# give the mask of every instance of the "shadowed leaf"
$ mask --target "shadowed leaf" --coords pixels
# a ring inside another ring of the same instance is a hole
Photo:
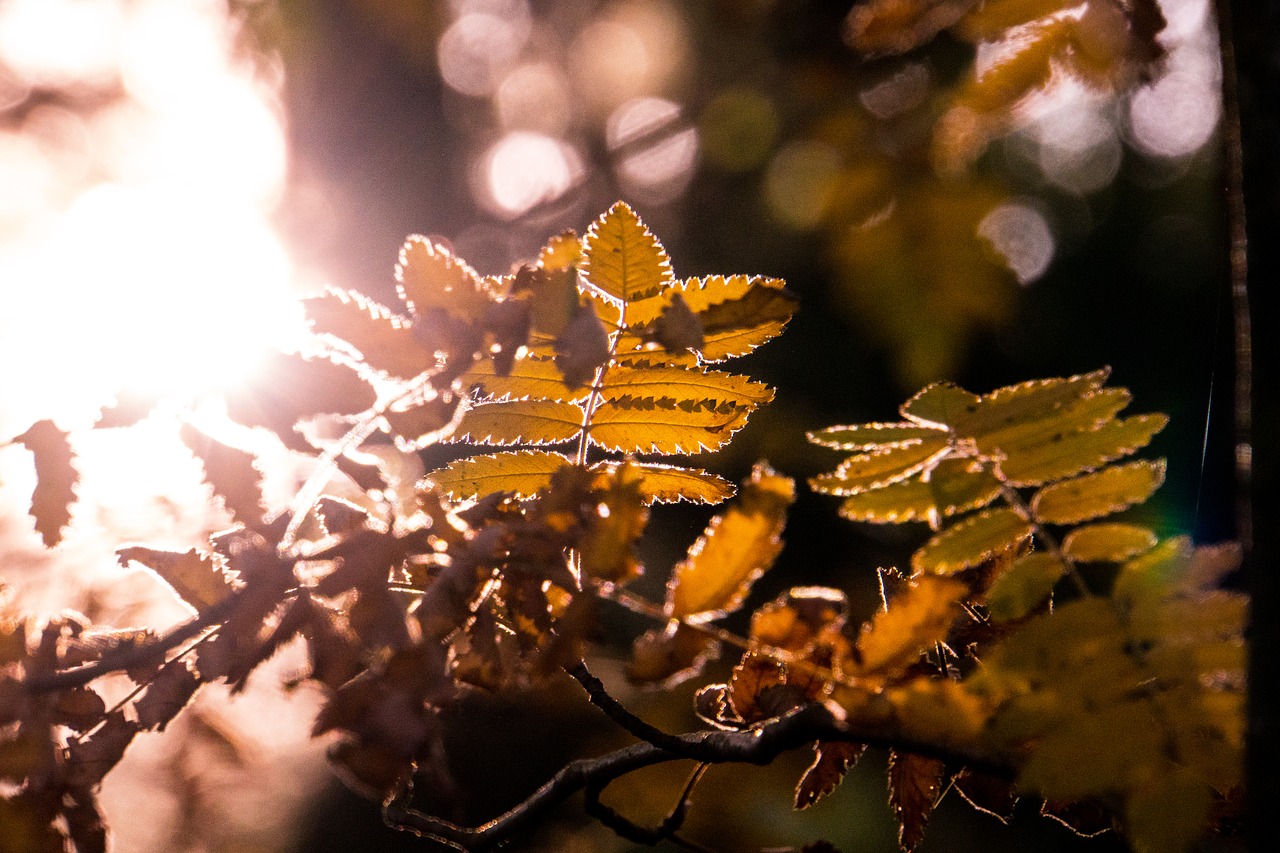
[[[235,520],[254,530],[261,526],[263,511],[260,474],[254,465],[254,455],[215,440],[189,424],[184,424],[180,431],[181,439],[200,461],[205,471],[205,479],[213,488]]]
[[[905,851],[912,851],[923,838],[925,828],[932,811],[940,795],[944,766],[940,760],[898,750],[890,750],[888,766],[889,794],[890,805],[899,824],[899,846]]]
[[[991,619],[997,622],[1011,621],[1026,615],[1047,599],[1054,586],[1066,571],[1066,567],[1050,552],[1040,551],[1021,557],[993,583],[987,594],[987,605]]]
[[[33,455],[37,481],[32,497],[30,512],[46,547],[51,548],[61,542],[63,530],[71,520],[70,507],[75,499],[75,489],[80,477],[74,465],[74,454],[67,439],[67,433],[61,430],[51,420],[41,420],[33,424],[27,431],[12,440],[27,448]]]
[[[820,741],[815,744],[815,758],[799,780],[795,791],[794,808],[803,810],[816,803],[819,799],[835,790],[846,773],[857,761],[865,749],[865,745],[848,742],[832,741]]]
[[[157,550],[141,546],[131,546],[116,550],[117,559],[123,567],[135,562],[148,569],[165,583],[182,601],[198,613],[225,599],[234,589],[222,569],[215,563],[214,558],[193,548],[186,552],[174,552]]]

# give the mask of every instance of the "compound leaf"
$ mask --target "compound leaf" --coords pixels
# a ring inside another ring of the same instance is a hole
[[[414,317],[423,317],[431,309],[441,309],[468,320],[478,319],[483,313],[489,300],[478,274],[446,248],[418,235],[410,235],[402,247],[396,270],[397,289],[400,296]]]
[[[1037,485],[1097,468],[1106,463],[1130,454],[1149,443],[1152,437],[1168,423],[1168,417],[1162,414],[1151,414],[1110,421],[1093,430],[1069,433],[1049,442],[1006,450],[1005,457],[999,464],[1002,474],[1013,484],[1019,486]]]
[[[576,438],[582,428],[584,413],[576,404],[543,400],[509,400],[479,404],[472,407],[464,415],[449,441],[468,441],[486,445],[543,444],[561,442]]]
[[[807,434],[808,441],[837,450],[856,451],[893,447],[935,438],[939,432],[937,428],[918,425],[913,423],[869,423],[849,426],[834,426]]]
[[[367,366],[394,377],[405,379],[413,378],[436,363],[434,350],[424,345],[413,332],[409,321],[356,291],[328,290],[321,296],[305,300],[303,304],[313,332],[334,337],[351,346]]]
[[[1011,621],[1025,616],[1047,599],[1057,582],[1066,571],[1066,567],[1052,553],[1041,551],[1022,556],[994,581],[987,594],[987,605],[990,618],[997,622]]]
[[[935,431],[931,436],[913,442],[896,445],[849,457],[832,472],[810,479],[810,485],[817,491],[842,496],[854,495],[905,479],[935,463],[949,448],[947,434]]]
[[[722,477],[704,470],[656,463],[646,463],[630,462],[640,477],[639,487],[645,503],[670,503],[684,501],[702,504],[717,504],[733,496],[736,490],[733,484]],[[605,462],[597,466],[612,468],[619,463]]]

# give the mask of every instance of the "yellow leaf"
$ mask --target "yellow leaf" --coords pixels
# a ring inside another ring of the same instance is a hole
[[[675,567],[668,589],[666,609],[669,615],[691,621],[706,621],[719,617],[740,607],[755,579],[771,566],[782,547],[781,533],[786,519],[786,511],[795,498],[795,483],[759,462],[743,485],[736,503],[712,519],[706,531],[690,549],[688,556]]]
[[[475,320],[482,315],[488,299],[479,276],[473,269],[446,248],[418,235],[410,235],[402,248],[396,270],[396,279],[400,296],[415,317],[422,317],[432,308],[442,309],[464,319]]]
[[[997,578],[987,593],[987,604],[990,618],[997,622],[1011,621],[1026,615],[1047,599],[1056,583],[1066,571],[1066,567],[1049,552],[1042,551],[1025,555],[1014,562],[1012,566]]]
[[[640,487],[645,503],[670,503],[684,501],[703,504],[714,504],[722,502],[733,496],[735,492],[733,484],[718,475],[698,469],[653,463],[629,463],[640,475]],[[605,462],[593,467],[600,469],[608,469],[618,466],[617,462]]]
[[[583,410],[576,404],[543,400],[509,400],[475,405],[464,414],[457,428],[448,441],[469,441],[487,445],[542,444],[561,442],[576,438],[581,431],[584,415]]]
[[[1146,445],[1168,422],[1167,416],[1159,413],[1109,421],[1093,430],[1070,433],[1044,443],[1005,450],[1006,457],[999,462],[1000,469],[1009,483],[1019,486],[1037,485],[1097,468],[1106,463],[1123,457]]]
[[[959,609],[959,604],[967,592],[966,585],[956,580],[934,576],[923,576],[913,580],[902,592],[891,600],[887,609],[877,612],[871,621],[864,626],[858,640],[859,672],[865,675],[873,674],[887,678],[901,673],[918,659],[922,651],[929,649],[945,638]]]
[[[1070,433],[1095,430],[1111,419],[1130,402],[1131,394],[1124,388],[1103,388],[1063,405],[1051,412],[976,436],[976,443],[980,451],[986,455],[1011,454],[1044,444],[1060,440],[1062,436]]]
[[[842,496],[853,495],[892,484],[928,468],[950,451],[947,434],[935,431],[931,436],[910,443],[892,446],[853,456],[841,463],[833,473],[822,475],[811,479],[810,484],[817,491]]]
[[[848,426],[834,426],[806,434],[808,440],[819,445],[839,450],[851,451],[893,447],[930,439],[937,436],[938,429],[911,423],[868,423]]]
[[[1131,700],[1103,708],[1093,713],[1072,714],[1038,742],[1019,775],[1019,784],[1053,800],[1077,800],[1126,790],[1133,782],[1150,776],[1165,763],[1163,729],[1147,700]]]
[[[949,430],[950,424],[960,419],[978,405],[980,397],[949,383],[937,383],[924,388],[900,407],[900,413],[907,419],[924,426]]]
[[[1110,374],[1108,367],[1093,372],[1064,378],[1034,380],[1000,388],[982,396],[975,405],[957,413],[949,423],[958,434],[968,437],[980,437],[991,433],[1007,431],[1025,424],[1041,422],[1065,408],[1078,404],[1082,397],[1098,390]]]
[[[640,398],[674,398],[679,403],[728,403],[745,408],[752,408],[771,401],[774,395],[773,389],[766,385],[736,374],[696,367],[690,369],[661,365],[612,366],[605,376],[603,393],[606,399],[614,399],[624,395]]]
[[[1109,514],[1145,501],[1163,482],[1165,471],[1165,460],[1141,461],[1106,468],[1096,472],[1046,486],[1033,496],[1031,508],[1035,516],[1043,522],[1058,524],[1073,524]]]
[[[606,294],[625,303],[651,296],[674,283],[669,260],[661,245],[632,209],[623,202],[617,202],[588,229],[581,268],[588,282]]]
[[[749,411],[727,403],[709,407],[682,407],[670,397],[658,400],[625,396],[605,400],[593,410],[589,434],[592,442],[610,451],[629,453],[689,454],[718,449],[728,443],[734,433],[745,425]]]
[[[1063,551],[1072,559],[1083,562],[1111,561],[1116,562],[1128,559],[1149,550],[1157,544],[1157,537],[1150,529],[1134,525],[1121,523],[1099,523],[1080,527],[1070,532],[1065,538],[1062,545]]]
[[[643,532],[648,519],[642,488],[641,472],[633,465],[624,464],[609,475],[595,515],[588,523],[578,547],[583,575],[612,584],[621,584],[639,575],[642,569],[633,551],[635,543]]]
[[[523,450],[471,457],[455,461],[444,467],[428,474],[428,478],[454,500],[466,500],[506,491],[514,492],[519,498],[529,498],[549,485],[552,475],[562,466],[572,464],[572,460],[563,454],[545,451]]]
[[[951,574],[981,564],[996,554],[1013,547],[1030,537],[1033,527],[1015,511],[1006,507],[984,511],[963,520],[935,536],[914,554],[912,560],[913,571],[917,573]]]
[[[305,300],[304,307],[314,333],[334,337],[350,345],[366,364],[372,368],[397,378],[410,379],[435,366],[437,360],[433,349],[422,344],[414,334],[407,319],[393,313],[389,309],[354,291],[328,290],[323,296]]]
[[[195,549],[184,552],[163,551],[140,546],[132,546],[116,550],[117,558],[122,566],[135,563],[149,570],[172,590],[180,600],[194,611],[199,612],[224,600],[234,590],[222,569],[215,563],[214,558]]]
[[[554,271],[568,270],[577,264],[582,254],[582,242],[573,230],[567,230],[549,240],[547,244],[539,251],[538,266],[544,269]]]
[[[499,376],[491,359],[485,359],[475,362],[472,367],[461,375],[460,380],[464,388],[476,387],[484,397],[495,400],[540,398],[560,401],[583,400],[589,395],[590,389],[586,384],[574,389],[567,388],[562,373],[552,360],[527,357],[516,360],[508,374]]]
[[[964,458],[945,458],[928,472],[928,480],[915,475],[905,480],[847,497],[842,503],[839,514],[848,519],[880,523],[918,520],[929,521],[982,507],[994,500],[1000,493],[1000,483],[980,463]]]

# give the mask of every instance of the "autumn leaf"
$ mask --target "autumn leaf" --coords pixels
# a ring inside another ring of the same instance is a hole
[[[205,471],[205,479],[222,500],[226,508],[237,521],[251,529],[261,527],[264,508],[261,490],[261,475],[254,464],[254,455],[215,440],[189,424],[184,424],[180,431],[180,438],[200,461]]]
[[[889,794],[890,805],[899,824],[899,847],[905,851],[912,851],[923,838],[925,827],[940,795],[944,769],[942,760],[899,750],[890,750],[888,766]]]
[[[80,477],[74,463],[74,454],[67,439],[68,434],[59,428],[51,420],[41,420],[32,425],[27,431],[12,440],[28,448],[33,454],[37,483],[33,492],[30,513],[46,547],[52,548],[61,541],[63,531],[70,521],[70,507],[75,499],[75,489]]]
[[[161,551],[141,546],[131,546],[118,549],[116,553],[119,562],[123,567],[135,562],[149,570],[172,590],[180,600],[195,612],[200,612],[220,602],[233,592],[233,587],[223,570],[218,566],[213,556],[201,552],[194,548],[184,552]]]
[[[925,575],[915,579],[864,627],[857,644],[860,672],[887,677],[900,673],[918,660],[920,654],[945,638],[968,588],[962,582],[937,576]]]
[[[794,800],[794,808],[804,810],[835,790],[846,773],[857,761],[865,749],[864,745],[850,742],[832,741],[820,741],[814,744],[815,757],[797,784]]]

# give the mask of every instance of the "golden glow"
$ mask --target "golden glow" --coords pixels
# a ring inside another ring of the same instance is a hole
[[[269,219],[285,175],[285,141],[273,93],[233,50],[234,29],[223,2],[8,0],[0,6],[0,66],[14,79],[10,91],[51,85],[74,91],[120,91],[124,94],[83,110],[46,105],[26,112],[16,128],[0,135],[0,177],[20,178],[0,206],[0,362],[4,367],[8,421],[50,416],[76,420],[120,389],[161,393],[197,393],[245,377],[262,351],[296,333],[291,263]]]

